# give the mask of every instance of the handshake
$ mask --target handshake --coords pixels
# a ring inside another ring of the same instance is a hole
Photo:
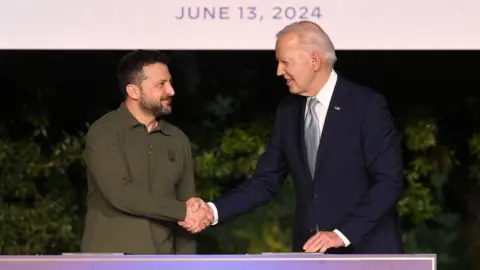
[[[214,219],[214,214],[212,208],[200,198],[193,197],[186,201],[186,208],[187,208],[185,221],[179,221],[178,224],[191,233],[198,233],[205,229],[213,223]]]

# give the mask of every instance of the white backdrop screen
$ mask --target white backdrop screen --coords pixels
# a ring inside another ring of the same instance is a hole
[[[0,49],[147,49],[182,50],[273,50],[276,32],[289,23],[300,20],[311,20],[320,24],[330,36],[336,48],[340,50],[445,50],[480,49],[480,0],[281,0],[269,1],[247,0],[52,0],[0,0]]]

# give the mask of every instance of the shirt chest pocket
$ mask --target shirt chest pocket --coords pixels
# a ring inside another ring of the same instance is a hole
[[[180,150],[174,147],[157,147],[156,151],[153,151],[154,156],[151,161],[151,168],[153,168],[150,174],[150,177],[155,190],[162,193],[170,193],[175,191],[175,187],[181,179],[183,174],[183,157]]]

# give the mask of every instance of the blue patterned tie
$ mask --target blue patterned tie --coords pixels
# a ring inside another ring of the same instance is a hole
[[[305,139],[308,161],[312,178],[314,177],[316,160],[320,138],[319,122],[318,117],[315,111],[315,106],[320,103],[316,97],[307,99],[308,105],[308,109],[306,113],[305,120]]]

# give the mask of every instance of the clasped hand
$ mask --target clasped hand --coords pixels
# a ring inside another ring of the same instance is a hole
[[[187,230],[192,233],[196,233],[200,232],[205,229],[213,223],[214,217],[212,209],[200,198],[193,197],[186,201],[187,212],[186,216],[185,221],[179,221],[178,224]]]

